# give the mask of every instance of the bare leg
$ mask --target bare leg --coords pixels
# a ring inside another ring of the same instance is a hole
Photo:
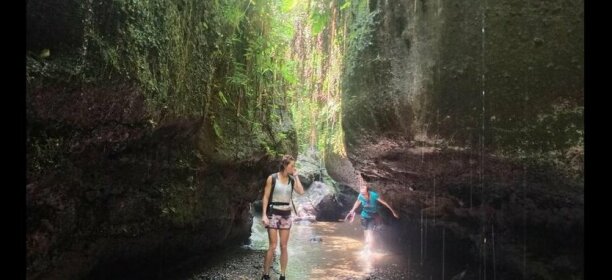
[[[281,268],[281,275],[285,275],[286,268],[288,261],[288,254],[287,247],[289,236],[290,230],[288,229],[282,229],[284,230],[279,230],[281,242],[281,256],[280,260]]]
[[[365,238],[365,245],[367,249],[371,249],[373,245],[373,243],[372,230],[364,230]]]
[[[269,271],[271,264],[276,248],[278,240],[278,230],[276,229],[270,229],[269,227],[268,232],[269,241],[269,245],[264,261],[264,275],[269,275]]]

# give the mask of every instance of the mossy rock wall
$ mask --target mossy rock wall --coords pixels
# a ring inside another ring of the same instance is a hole
[[[372,1],[356,14],[350,28],[353,38],[346,54],[342,94],[343,126],[348,157],[353,167],[397,209],[402,217],[395,237],[418,236],[396,245],[409,247],[414,257],[426,252],[441,252],[440,243],[442,235],[446,229],[447,276],[457,274],[466,269],[471,278],[498,277],[539,279],[580,278],[583,272],[584,218],[584,71],[584,3],[567,1],[401,1]],[[432,277],[441,279],[439,263],[444,256],[439,253],[429,253],[427,259],[437,268]],[[429,234],[423,237],[424,224],[430,226]],[[482,240],[490,241],[494,234],[495,245]]]
[[[239,83],[230,79],[246,67],[257,67],[257,62],[246,59],[247,49],[258,51],[252,43],[260,32],[261,11],[247,3],[219,3],[211,1],[27,1],[27,187],[27,226],[26,237],[28,278],[83,278],[112,270],[156,273],[187,257],[207,255],[215,248],[248,241],[250,229],[249,203],[259,198],[265,177],[277,169],[277,156],[285,152],[297,156],[296,136],[283,95],[271,94],[280,88],[272,76],[249,76]]]

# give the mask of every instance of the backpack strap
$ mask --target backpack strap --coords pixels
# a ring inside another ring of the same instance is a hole
[[[288,179],[289,177],[289,184],[290,184],[292,189],[291,192],[290,197],[290,201],[293,207],[294,211],[296,214],[297,215],[298,213],[295,207],[295,204],[293,202],[292,196],[294,189],[294,180],[289,175]]]
[[[278,173],[275,173],[271,175],[272,179],[271,185],[272,184],[268,202],[267,209],[268,214],[271,214],[272,205],[287,205],[290,203],[278,202],[274,202],[272,201],[276,180],[278,177]],[[288,179],[292,189],[290,196],[290,202],[292,205],[296,214],[297,214],[297,211],[293,202],[292,196],[294,188],[294,181],[289,175]]]
[[[276,181],[277,175],[277,173],[275,173],[271,175],[272,179],[271,188],[269,195],[268,203],[267,208],[267,214],[270,215],[271,215],[271,208],[273,195]]]

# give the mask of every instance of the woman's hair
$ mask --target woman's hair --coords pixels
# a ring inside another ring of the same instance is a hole
[[[284,171],[287,165],[288,165],[292,162],[290,161],[295,161],[295,159],[290,155],[284,155],[281,160],[280,167],[279,166],[280,171]]]
[[[366,188],[367,191],[369,191],[371,190],[369,186],[366,182],[364,178],[362,177],[361,172],[357,171],[356,172],[357,179],[359,186],[359,188]]]

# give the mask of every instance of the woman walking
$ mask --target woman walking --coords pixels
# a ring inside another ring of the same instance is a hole
[[[373,231],[381,224],[381,218],[379,212],[379,203],[388,208],[392,213],[395,218],[399,218],[399,217],[393,208],[386,202],[382,199],[378,193],[369,189],[369,188],[362,178],[360,174],[358,174],[358,178],[360,186],[360,193],[353,207],[344,219],[347,220],[353,221],[355,210],[363,203],[363,208],[361,212],[361,225],[364,230],[365,240],[365,247],[366,251],[372,250],[375,242]]]

